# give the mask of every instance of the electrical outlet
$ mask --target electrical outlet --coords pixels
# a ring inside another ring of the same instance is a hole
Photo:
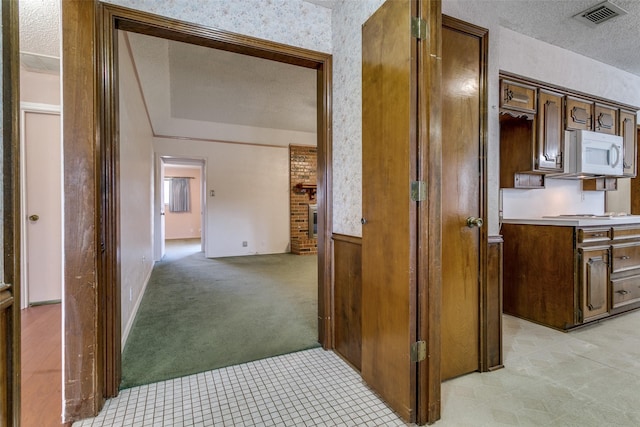
[[[248,242],[247,241],[243,241],[242,244],[243,247],[247,247],[248,246]]]

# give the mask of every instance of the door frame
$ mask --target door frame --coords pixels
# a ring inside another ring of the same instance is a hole
[[[20,281],[20,243],[21,239],[20,226],[20,180],[19,101],[20,97],[19,74],[19,35],[18,2],[7,0],[2,0],[1,6],[2,36],[2,134],[1,143],[2,179],[1,204],[2,225],[3,267],[0,271],[0,338],[3,347],[0,351],[0,425],[17,426],[20,422],[20,381],[21,363]]]
[[[20,104],[20,203],[21,211],[26,212],[27,202],[26,175],[27,171],[26,164],[27,160],[26,155],[26,117],[27,113],[54,115],[61,117],[61,109],[60,105],[38,103],[22,102]],[[21,259],[21,293],[20,308],[23,309],[29,307],[29,302],[27,261],[28,245],[27,218],[23,214],[20,218],[21,235],[23,236],[20,247]],[[62,286],[63,280],[61,275],[60,280],[60,286]],[[60,142],[60,150],[62,150],[62,142]],[[60,241],[60,246],[62,249],[62,241]],[[62,233],[62,225],[60,230]]]
[[[206,254],[206,233],[207,225],[206,221],[207,203],[206,189],[207,177],[206,173],[207,161],[205,157],[182,156],[164,155],[160,153],[155,153],[159,156],[155,166],[163,169],[154,175],[158,181],[155,188],[162,192],[164,188],[164,169],[166,166],[181,165],[185,165],[199,168],[200,172],[200,185],[198,192],[201,201],[200,228],[201,250]],[[163,239],[160,241],[154,237],[154,244],[157,250],[162,252],[162,257],[165,254],[164,245],[166,238],[166,230],[163,228],[162,233]],[[157,211],[154,214],[156,218],[160,217],[164,211],[163,199],[161,194],[154,194],[154,201],[157,196],[160,206],[156,206]],[[165,227],[167,222],[162,222],[161,227]]]
[[[317,70],[318,104],[318,325],[319,341],[325,349],[333,348],[331,256],[330,251],[330,233],[332,229],[331,197],[332,133],[332,55],[214,29],[97,1],[66,0],[62,2],[63,54],[63,92],[65,183],[65,292],[63,297],[65,321],[64,422],[97,415],[106,398],[117,395],[120,378],[120,266],[118,256],[119,238],[118,139],[117,47],[116,29],[140,33],[259,57]]]

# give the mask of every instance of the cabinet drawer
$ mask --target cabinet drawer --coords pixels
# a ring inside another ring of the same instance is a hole
[[[578,235],[577,238],[578,243],[587,243],[607,241],[611,239],[611,232],[610,228],[601,228],[599,229],[578,229],[577,232]]]
[[[611,267],[612,273],[615,273],[632,269],[640,268],[640,243],[633,243],[635,244],[621,245],[614,245],[612,248],[612,263]]]
[[[612,285],[612,308],[614,308],[639,301],[640,301],[640,276],[632,276],[626,278],[614,280],[611,281]]]
[[[615,240],[633,239],[640,238],[640,227],[636,226],[631,227],[614,227],[612,231],[612,239]]]

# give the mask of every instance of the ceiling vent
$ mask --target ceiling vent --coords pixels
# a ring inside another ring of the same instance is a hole
[[[615,17],[627,14],[627,12],[609,1],[605,1],[586,10],[575,15],[574,18],[592,27],[593,27]]]

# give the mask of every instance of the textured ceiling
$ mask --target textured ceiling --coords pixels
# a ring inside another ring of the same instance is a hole
[[[601,3],[601,0],[483,0],[487,5],[488,10],[494,9],[500,18],[501,25],[512,30],[600,61],[640,76],[640,0],[614,0],[611,2],[628,12],[628,14],[610,19],[592,28],[572,17],[586,9]]]
[[[60,10],[60,0],[19,0],[19,5],[20,51],[55,57],[60,57],[60,36],[59,32]]]

